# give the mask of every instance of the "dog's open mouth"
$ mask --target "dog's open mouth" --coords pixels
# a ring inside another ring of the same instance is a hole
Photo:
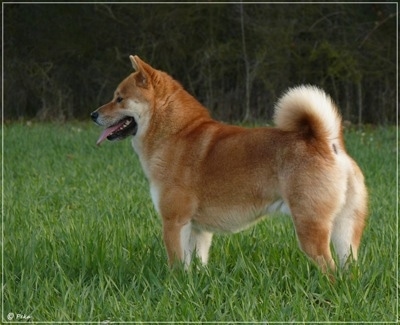
[[[120,121],[104,130],[97,141],[96,145],[100,145],[106,139],[110,140],[111,141],[124,139],[130,135],[135,135],[137,131],[137,124],[134,118],[132,117],[127,117],[120,120]]]

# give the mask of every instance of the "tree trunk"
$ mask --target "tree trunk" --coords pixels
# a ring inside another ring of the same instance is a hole
[[[244,26],[244,21],[243,2],[242,4],[241,2],[240,7],[241,29],[243,58],[245,66],[245,115],[244,120],[247,121],[249,120],[251,116],[250,105],[250,66],[247,54],[246,45],[245,31]]]
[[[362,83],[360,79],[357,84],[358,103],[358,126],[360,127],[362,124],[362,115],[363,111],[362,106]]]

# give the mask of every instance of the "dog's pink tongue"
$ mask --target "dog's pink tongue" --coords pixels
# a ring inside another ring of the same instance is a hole
[[[101,134],[99,138],[96,143],[96,145],[100,145],[103,141],[105,141],[107,137],[124,124],[124,122],[121,122],[104,130]]]

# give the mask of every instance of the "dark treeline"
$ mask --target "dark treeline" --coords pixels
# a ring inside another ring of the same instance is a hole
[[[226,121],[255,119],[268,121],[272,118],[274,102],[288,87],[303,83],[315,84],[325,89],[338,103],[345,119],[355,123],[387,124],[396,122],[396,36],[397,7],[395,3],[357,4],[220,4],[208,2],[203,4],[4,4],[4,107],[5,119],[22,119],[59,120],[88,118],[89,112],[110,99],[118,82],[132,71],[128,55],[136,54],[156,68],[166,71],[183,84],[185,88],[210,109],[215,117]]]

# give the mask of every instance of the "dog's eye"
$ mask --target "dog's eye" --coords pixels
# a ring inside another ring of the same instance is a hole
[[[123,99],[122,97],[117,97],[116,101],[118,102],[116,103],[120,103],[124,100]]]

